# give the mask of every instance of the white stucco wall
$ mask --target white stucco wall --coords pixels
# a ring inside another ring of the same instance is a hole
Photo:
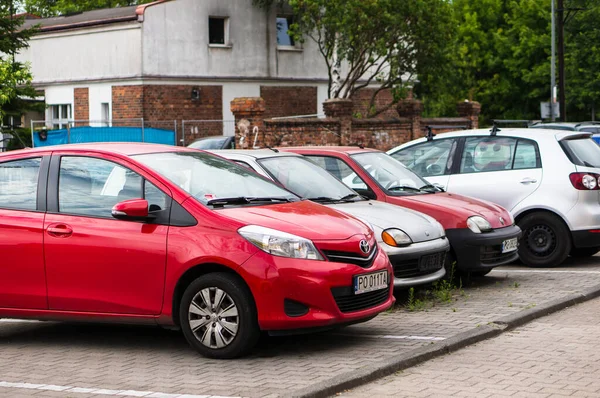
[[[277,51],[276,36],[276,14],[267,12],[254,6],[250,0],[178,0],[152,6],[146,9],[143,26],[143,71],[145,75],[188,77],[255,78],[312,79],[325,79],[327,75],[324,62],[315,45],[307,40],[302,51]],[[210,16],[229,17],[229,47],[222,48],[209,46],[208,33],[208,21]]]
[[[141,24],[137,22],[131,22],[126,24],[112,25],[102,28],[96,28],[36,35],[29,42],[30,47],[19,54],[18,59],[31,64],[35,84],[49,84],[47,83],[130,77],[141,75]]]
[[[112,84],[93,84],[89,86],[89,117],[91,121],[103,121],[104,117],[102,113],[102,103],[108,103],[109,109],[108,113],[109,117],[112,115]]]

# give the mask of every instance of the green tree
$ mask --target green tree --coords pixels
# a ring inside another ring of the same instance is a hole
[[[373,116],[390,107],[393,103],[382,109],[375,109],[375,96],[382,90],[391,89],[396,101],[402,97],[420,70],[435,69],[444,62],[446,46],[452,36],[451,12],[449,0],[288,0],[296,19],[290,31],[298,42],[307,38],[315,42],[327,66],[330,98],[349,98],[362,88],[374,85],[378,87],[371,99],[369,116]],[[255,4],[270,8],[278,0],[255,0]]]
[[[62,15],[70,13],[88,11],[96,9],[119,7],[149,3],[155,0],[22,0],[22,7],[27,12],[44,17]]]

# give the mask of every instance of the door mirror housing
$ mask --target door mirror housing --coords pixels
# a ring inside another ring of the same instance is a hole
[[[154,216],[149,214],[149,205],[146,199],[132,199],[130,200],[126,200],[116,204],[112,209],[112,216],[117,219],[121,220],[136,221],[148,221],[154,218]]]

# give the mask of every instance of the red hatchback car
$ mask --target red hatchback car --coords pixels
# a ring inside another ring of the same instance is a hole
[[[2,261],[0,268],[0,317],[15,318],[102,321],[172,325],[180,327],[189,343],[206,357],[231,358],[247,353],[256,343],[260,330],[291,332],[308,328],[324,328],[368,320],[393,305],[390,262],[383,251],[379,250],[372,230],[358,219],[300,198],[241,166],[205,152],[160,145],[115,143],[111,144],[82,144],[11,152],[0,155],[0,226]],[[329,253],[344,253],[345,263],[328,260]]]
[[[482,276],[490,272],[494,267],[512,262],[518,259],[518,239],[521,235],[521,231],[508,211],[497,205],[472,198],[444,192],[440,189],[430,184],[405,167],[401,163],[384,152],[356,147],[288,147],[279,149],[304,155],[331,173],[359,193],[367,197],[387,202],[422,212],[438,220],[444,227],[451,246],[451,259],[446,264],[452,264],[456,260],[457,270],[470,275]]]

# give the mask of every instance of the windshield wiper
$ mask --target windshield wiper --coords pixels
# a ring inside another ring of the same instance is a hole
[[[344,202],[353,201],[350,199],[352,199],[359,196],[358,194],[354,193],[343,196],[343,197],[339,198],[335,198],[323,196],[310,198],[306,198],[309,200],[317,202],[328,202],[332,203],[337,202]]]
[[[230,205],[243,204],[247,204],[259,202],[291,202],[291,200],[287,198],[283,197],[240,197],[220,198],[209,200],[206,205],[219,206]]]
[[[428,184],[421,187],[420,186],[420,190],[433,193],[436,192],[443,192],[443,190],[441,188],[431,184]]]
[[[400,185],[398,186],[394,186],[390,188],[389,188],[386,190],[392,191],[405,190],[417,192],[421,192],[421,189],[415,187],[404,185]]]
[[[338,200],[330,197],[320,196],[321,197],[317,197],[307,198],[308,200],[316,202],[334,202]]]
[[[338,199],[338,201],[353,201],[350,199],[353,199],[359,196],[359,195],[355,193],[351,193],[351,194],[346,195]]]

